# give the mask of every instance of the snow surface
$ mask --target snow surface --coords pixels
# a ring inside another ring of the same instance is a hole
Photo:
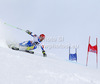
[[[4,44],[4,40],[0,40],[0,73],[0,84],[100,84],[100,71],[99,69],[95,69],[80,65],[76,64],[66,61],[58,59],[55,58],[58,56],[53,57],[49,55],[48,57],[42,57],[42,55],[32,54],[27,53],[18,51],[15,51],[8,48],[6,44]],[[4,46],[6,47],[1,47]]]

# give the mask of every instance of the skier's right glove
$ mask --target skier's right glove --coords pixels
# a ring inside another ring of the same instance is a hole
[[[26,30],[26,34],[27,33],[30,35],[33,33],[28,30]]]
[[[44,57],[48,56],[47,55],[44,50],[42,52]]]

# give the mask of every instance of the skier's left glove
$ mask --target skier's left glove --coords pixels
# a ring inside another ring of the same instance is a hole
[[[26,34],[27,33],[30,35],[33,33],[28,30],[26,30]]]
[[[44,50],[42,52],[44,57],[48,56],[47,55]]]

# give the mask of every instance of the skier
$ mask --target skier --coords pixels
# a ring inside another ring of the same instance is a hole
[[[32,50],[36,49],[38,45],[39,46],[40,46],[42,50],[43,56],[47,56],[47,54],[46,54],[44,49],[44,45],[42,45],[42,41],[45,39],[45,35],[44,34],[40,34],[40,36],[35,35],[37,34],[31,34],[33,33],[28,30],[26,30],[26,33],[30,35],[34,38],[33,41],[26,41],[28,42],[24,41],[23,43],[19,43],[19,46],[27,47],[25,49],[25,51],[30,53],[31,49]],[[13,50],[21,50],[18,48],[12,47]],[[33,55],[34,53],[35,52],[31,52]]]

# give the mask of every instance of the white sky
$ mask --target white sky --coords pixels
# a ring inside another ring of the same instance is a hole
[[[0,0],[0,19],[1,19],[5,22],[6,22],[15,26],[17,26],[25,30],[28,29],[32,31],[34,33],[39,34],[44,33],[46,36],[46,38],[52,37],[56,36],[55,37],[63,36],[64,37],[64,41],[62,42],[45,42],[45,44],[51,44],[49,45],[56,44],[68,44],[70,43],[72,45],[79,45],[78,54],[78,56],[79,62],[83,62],[80,60],[83,60],[84,64],[85,64],[87,52],[87,48],[89,35],[92,36],[91,39],[91,44],[93,44],[94,45],[96,37],[99,39],[100,37],[100,0]],[[7,33],[9,37],[19,40],[26,40],[31,38],[23,32],[17,30],[9,27],[6,27],[6,35]],[[60,56],[68,58],[68,49],[50,49],[52,50],[47,49],[48,52],[52,52],[55,53]],[[96,59],[94,58],[90,60],[94,61]],[[92,54],[92,58],[94,55],[95,54]],[[99,40],[98,44],[100,42]]]

